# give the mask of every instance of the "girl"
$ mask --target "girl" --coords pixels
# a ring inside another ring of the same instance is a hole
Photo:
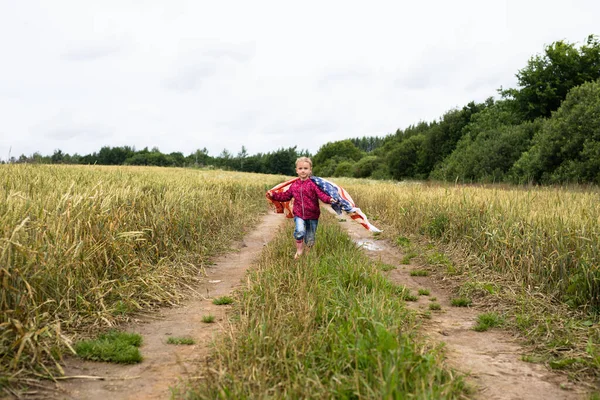
[[[310,178],[312,171],[312,162],[310,158],[306,157],[301,157],[296,160],[296,172],[299,178],[293,182],[287,191],[279,193],[270,191],[267,192],[267,197],[272,200],[283,202],[289,201],[294,198],[293,212],[295,225],[294,237],[296,240],[296,249],[295,259],[299,258],[303,253],[305,243],[310,249],[314,244],[316,231],[320,214],[319,199],[326,203],[335,204],[336,200],[323,192],[316,185]]]

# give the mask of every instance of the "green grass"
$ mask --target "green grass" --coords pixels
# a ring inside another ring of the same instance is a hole
[[[428,308],[431,310],[435,311],[439,311],[442,308],[440,304],[436,302],[431,302],[433,303],[430,303]]]
[[[195,340],[193,338],[185,337],[172,337],[172,336],[168,338],[167,343],[167,344],[182,345],[191,345],[195,344]]]
[[[499,314],[495,312],[489,312],[478,315],[477,319],[476,324],[473,328],[473,330],[480,332],[486,331],[492,328],[496,327],[501,326],[503,322],[503,318]]]
[[[451,305],[455,307],[467,307],[471,305],[472,304],[472,300],[468,298],[464,297],[459,297],[451,299]]]
[[[215,316],[211,315],[204,315],[202,318],[202,322],[207,323],[211,323],[215,322]]]
[[[426,270],[422,270],[422,269],[420,270],[413,270],[410,272],[410,276],[428,276],[429,274],[430,273]]]
[[[426,289],[421,288],[423,289],[418,289],[418,295],[425,296],[429,296],[430,294],[430,290]]]
[[[410,246],[411,244],[411,242],[409,238],[402,236],[400,236],[396,238],[396,244],[400,247],[406,248]]]
[[[418,301],[418,297],[412,294],[408,293],[409,294],[404,295],[403,299],[406,301],[414,302]]]
[[[234,300],[232,297],[228,296],[224,296],[217,298],[213,299],[213,304],[218,305],[226,305],[231,304],[235,301]]]
[[[416,257],[417,257],[418,254],[415,252],[409,252],[409,253],[403,256],[402,261],[401,259],[402,264],[410,264],[411,260]]]
[[[384,263],[380,263],[378,267],[381,271],[385,272],[396,269],[397,267],[393,265]]]
[[[319,225],[318,240],[312,251],[300,260],[291,260],[289,254],[292,244],[289,239],[292,232],[289,226],[275,241],[264,248],[262,255],[248,275],[248,286],[240,291],[231,315],[232,330],[216,343],[210,366],[200,372],[206,378],[191,383],[185,397],[191,399],[236,398],[356,398],[366,399],[399,398],[441,399],[460,398],[465,392],[464,382],[458,374],[445,369],[441,347],[432,348],[418,340],[416,314],[407,309],[399,297],[406,294],[405,288],[390,283],[379,270],[376,262],[371,262],[338,227],[326,216]]]
[[[142,361],[142,357],[138,347],[142,345],[142,338],[139,334],[114,331],[99,335],[98,338],[91,340],[83,340],[76,343],[74,348],[78,356],[84,359],[96,361],[101,361],[127,364],[138,363]]]

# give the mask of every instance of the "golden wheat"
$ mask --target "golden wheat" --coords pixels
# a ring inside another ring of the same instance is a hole
[[[427,234],[443,241],[459,243],[490,266],[524,285],[580,308],[598,310],[600,306],[600,195],[598,191],[548,187],[525,189],[521,188],[433,185],[414,183],[380,183],[347,179],[340,181],[352,194],[359,205],[370,215],[377,216],[385,224],[391,227],[395,235],[416,234]]]
[[[0,363],[5,371],[42,365],[49,359],[60,359],[60,351],[68,341],[64,334],[99,325],[112,326],[132,311],[173,302],[180,300],[183,286],[198,278],[208,257],[226,249],[232,238],[239,237],[265,208],[264,189],[282,180],[271,176],[209,171],[139,167],[6,165],[0,167],[0,302]]]

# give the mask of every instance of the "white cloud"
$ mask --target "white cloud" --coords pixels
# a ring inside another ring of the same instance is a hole
[[[21,2],[4,2],[0,8],[0,48],[4,49],[0,72],[0,158],[5,158],[10,147],[13,155],[34,153],[51,154],[55,149],[82,154],[98,151],[101,146],[159,147],[164,152],[180,151],[186,154],[204,146],[215,156],[225,148],[236,154],[243,144],[251,154],[295,146],[313,152],[328,141],[371,135],[382,136],[423,120],[435,120],[451,109],[495,95],[498,88],[515,86],[515,73],[526,65],[528,58],[543,51],[544,46],[561,39],[579,43],[595,31],[600,3],[588,0],[570,2],[506,0],[492,3],[472,0],[409,2],[375,0],[370,2],[308,0],[299,4],[272,0],[210,2],[177,0],[169,1],[110,0],[99,2],[26,0]]]

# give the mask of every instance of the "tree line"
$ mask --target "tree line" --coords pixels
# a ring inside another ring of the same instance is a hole
[[[423,121],[382,137],[353,138],[324,144],[313,156],[315,175],[381,179],[428,179],[467,182],[499,182],[544,184],[567,183],[600,183],[600,44],[596,35],[590,35],[581,46],[561,40],[544,47],[543,53],[531,57],[526,65],[516,73],[518,88],[498,89],[499,101],[491,97],[482,103],[471,102],[460,108],[450,110],[438,119],[430,122]],[[294,160],[300,156],[311,156],[310,152],[292,147],[271,152],[249,155],[244,146],[236,155],[225,150],[218,156],[212,158],[204,148],[186,156],[178,152],[163,155],[157,148],[139,150],[125,146],[121,147],[103,147],[99,152],[83,156],[64,154],[58,149],[49,157],[37,153],[11,160],[15,162],[174,166],[178,167],[205,166],[250,172],[294,175]]]

